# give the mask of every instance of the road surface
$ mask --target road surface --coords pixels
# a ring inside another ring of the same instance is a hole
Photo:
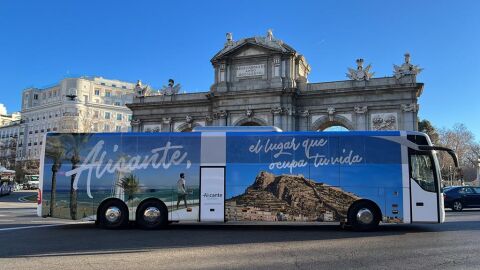
[[[0,269],[204,269],[480,269],[480,210],[467,210],[461,213],[447,212],[447,222],[443,224],[415,225],[391,225],[381,226],[379,231],[363,233],[342,230],[336,225],[287,225],[274,226],[258,224],[242,225],[215,225],[175,224],[164,230],[154,231],[144,231],[133,228],[113,231],[97,229],[93,223],[78,224],[73,222],[39,218],[35,216],[35,204],[18,202],[18,198],[29,194],[23,192],[0,198]]]

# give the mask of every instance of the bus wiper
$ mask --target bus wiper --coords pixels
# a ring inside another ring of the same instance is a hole
[[[452,158],[455,164],[455,167],[459,168],[458,162],[458,158],[454,151],[452,149],[444,147],[438,146],[419,145],[418,148],[422,151],[430,151],[434,150],[441,151],[446,151]]]

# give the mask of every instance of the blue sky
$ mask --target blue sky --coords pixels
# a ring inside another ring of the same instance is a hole
[[[313,82],[344,80],[347,68],[355,65],[354,60],[361,57],[371,64],[377,77],[392,75],[392,64],[402,64],[405,51],[411,52],[413,63],[425,68],[417,80],[426,84],[420,100],[420,117],[431,120],[437,127],[449,127],[458,122],[464,123],[480,138],[478,78],[480,71],[480,1],[236,1],[48,1],[15,1],[1,0],[0,6],[0,76],[2,83],[0,91],[0,102],[5,104],[9,112],[20,110],[21,91],[28,86],[43,87],[54,83],[66,76],[79,75],[96,75],[135,82],[138,78],[155,87],[161,87],[171,78],[182,84],[184,91],[207,91],[213,81],[213,71],[209,59],[224,46],[226,32],[233,32],[234,39],[264,34],[269,27],[276,37],[289,44],[306,57],[312,68],[309,80]]]

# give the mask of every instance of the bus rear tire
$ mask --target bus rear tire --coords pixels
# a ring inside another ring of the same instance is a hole
[[[157,200],[151,199],[152,200],[147,200],[141,203],[141,205],[137,208],[136,219],[136,224],[142,229],[149,230],[158,229],[164,227],[168,224],[168,211],[166,207],[162,202]]]
[[[98,218],[98,222],[101,228],[108,229],[118,229],[123,228],[127,226],[129,221],[129,212],[128,208],[122,201],[118,200],[108,200],[102,204],[99,208],[97,216]]]
[[[380,214],[374,204],[366,201],[362,201],[354,204],[350,210],[348,216],[348,221],[354,231],[371,231],[377,229],[380,221]]]

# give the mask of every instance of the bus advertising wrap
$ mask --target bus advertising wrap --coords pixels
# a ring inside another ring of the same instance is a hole
[[[267,132],[240,132],[224,133],[212,138],[213,146],[202,146],[202,132],[186,133],[116,133],[72,134],[50,133],[46,138],[43,174],[43,192],[42,213],[46,216],[73,219],[95,219],[98,206],[108,198],[119,198],[129,207],[131,221],[135,219],[135,209],[145,198],[159,198],[168,209],[169,221],[198,221],[205,206],[201,206],[202,197],[224,201],[224,221],[345,221],[350,204],[361,199],[366,199],[376,203],[382,213],[384,222],[402,222],[403,208],[402,164],[400,144],[377,136],[373,133],[362,135],[352,133],[283,132],[279,133]],[[224,156],[223,161],[215,165],[224,168],[224,181],[217,177],[214,185],[205,183],[202,189],[201,170],[207,165],[202,156]],[[381,136],[398,136],[398,132],[383,132]],[[219,185],[223,181],[223,192]]]

